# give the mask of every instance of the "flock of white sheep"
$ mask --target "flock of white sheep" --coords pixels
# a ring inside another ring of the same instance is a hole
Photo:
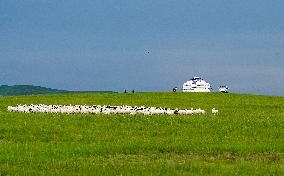
[[[18,112],[31,113],[35,112],[48,113],[55,113],[76,114],[80,113],[85,114],[128,114],[133,115],[137,114],[150,115],[163,115],[161,114],[170,115],[179,114],[183,115],[204,114],[205,114],[205,111],[199,108],[197,109],[176,109],[164,108],[137,106],[115,106],[107,105],[109,106],[103,105],[104,106],[98,105],[89,106],[85,105],[54,105],[36,104],[32,104],[28,105],[24,104],[25,105],[18,105],[14,107],[12,106],[8,106],[8,111],[13,112]],[[218,112],[219,111],[214,108],[213,107],[212,112],[213,114],[217,114]]]

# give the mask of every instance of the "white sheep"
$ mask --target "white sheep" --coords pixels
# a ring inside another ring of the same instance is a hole
[[[83,105],[48,105],[40,104],[36,105],[30,104],[32,105],[28,105],[24,104],[26,105],[17,105],[16,107],[10,106],[6,109],[10,112],[18,112],[31,113],[35,112],[48,113],[59,113],[74,114],[78,113],[89,114],[89,113],[96,114],[129,114],[133,115],[137,114],[150,115],[160,115],[165,114],[169,115],[180,114],[186,115],[195,114],[203,114],[206,112],[200,108],[195,110],[194,111],[192,107],[191,110],[184,109],[178,110],[179,109],[162,108],[150,107],[146,108],[143,106],[139,107],[135,106],[134,107],[130,106],[122,105],[124,106],[107,106],[95,105],[91,106]]]
[[[213,115],[217,115],[219,112],[217,109],[213,108],[212,109],[212,113]]]

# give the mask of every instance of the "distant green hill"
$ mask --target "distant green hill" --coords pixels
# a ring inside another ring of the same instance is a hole
[[[39,86],[27,85],[15,85],[11,86],[5,85],[1,85],[0,88],[0,96],[11,96],[24,95],[28,95],[47,94],[52,94],[71,93],[116,93],[112,91],[73,91],[61,90],[49,88]]]
[[[15,85],[13,86],[3,85],[1,86],[0,87],[0,95],[3,96],[7,96],[22,95],[26,95],[43,94],[54,94],[63,93],[67,93],[70,91],[54,89],[39,86],[27,85]]]

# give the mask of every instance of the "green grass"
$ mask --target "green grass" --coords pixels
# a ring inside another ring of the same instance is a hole
[[[284,175],[284,97],[279,97],[233,94],[209,93],[136,93],[134,94],[69,94],[9,97],[1,97],[0,102],[0,175]],[[176,108],[201,108],[207,111],[207,115],[180,116],[106,115],[84,115],[42,114],[38,113],[32,114],[9,113],[6,109],[8,105],[25,104],[33,104],[77,104],[124,105],[150,106]],[[221,113],[217,116],[211,115],[210,110],[214,107]]]

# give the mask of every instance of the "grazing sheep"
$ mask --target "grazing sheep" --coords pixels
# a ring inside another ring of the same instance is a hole
[[[149,115],[164,115],[162,114],[171,115],[179,114],[183,115],[202,114],[206,113],[205,112],[205,111],[199,108],[200,109],[195,109],[191,108],[191,110],[184,109],[178,110],[180,109],[175,109],[165,108],[159,107],[161,108],[153,107],[148,107],[140,106],[142,107],[134,106],[135,107],[125,105],[121,106],[112,106],[108,105],[108,106],[95,105],[91,106],[83,105],[46,105],[42,104],[34,105],[33,104],[29,105],[23,104],[25,105],[18,105],[14,107],[12,106],[8,106],[7,110],[10,112],[16,112],[33,113],[37,112],[46,113],[54,113],[75,114],[79,113],[86,114],[90,114],[88,113],[95,114],[127,114],[134,115],[138,114]],[[213,114],[213,109],[212,112]]]
[[[213,108],[212,109],[212,113],[213,115],[217,115],[219,112],[217,109]]]

